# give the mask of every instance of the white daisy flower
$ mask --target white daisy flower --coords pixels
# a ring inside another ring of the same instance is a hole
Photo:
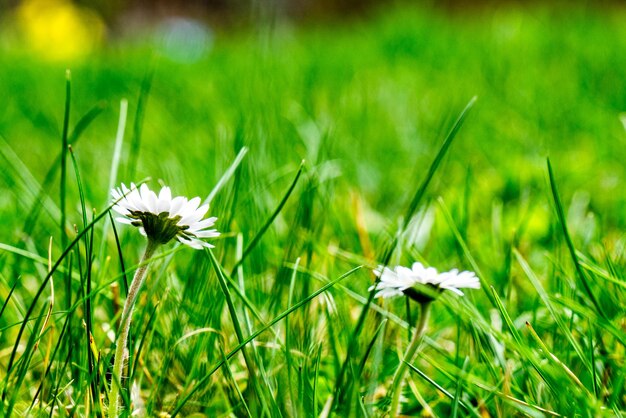
[[[163,187],[158,194],[150,190],[146,184],[142,184],[139,190],[132,182],[129,189],[122,183],[120,188],[110,190],[114,203],[113,209],[123,217],[117,217],[117,221],[138,227],[141,233],[157,243],[164,244],[175,238],[182,243],[196,249],[200,249],[204,247],[210,248],[214,246],[200,239],[205,238],[212,238],[221,235],[216,229],[207,229],[214,225],[217,218],[213,217],[202,219],[208,211],[209,205],[200,206],[201,200],[198,196],[190,200],[182,196],[172,197],[170,187]]]
[[[401,266],[394,267],[393,270],[387,267],[379,266],[373,273],[381,279],[376,286],[377,293],[376,293],[375,297],[381,297],[385,298],[392,297],[401,296],[405,290],[411,288],[417,283],[411,269]],[[372,286],[367,290],[371,291],[374,290],[374,286]]]
[[[467,271],[459,272],[457,268],[447,272],[439,273],[434,267],[425,267],[420,262],[415,262],[410,269],[402,266],[397,266],[392,269],[380,265],[373,273],[381,279],[375,286],[371,286],[368,291],[377,290],[375,297],[381,297],[385,298],[406,295],[419,301],[427,300],[433,298],[419,289],[416,285],[429,286],[441,291],[445,290],[449,290],[460,295],[465,295],[459,288],[472,288],[476,289],[480,288],[480,282],[477,276],[473,272]]]

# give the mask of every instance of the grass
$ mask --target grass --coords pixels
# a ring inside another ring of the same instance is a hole
[[[110,215],[109,185],[132,181],[171,185],[174,193],[208,198],[222,234],[211,253],[165,245],[153,259],[133,317],[130,340],[129,379],[122,382],[148,416],[381,416],[390,401],[385,396],[417,322],[420,308],[402,299],[377,300],[367,290],[374,280],[371,269],[380,263],[406,265],[418,259],[443,270],[456,268],[476,271],[483,287],[462,297],[444,294],[433,305],[425,340],[409,371],[402,407],[405,415],[460,416],[621,416],[625,407],[624,255],[626,150],[621,115],[626,109],[626,81],[618,70],[626,67],[625,9],[576,6],[518,6],[476,10],[469,16],[427,8],[398,7],[351,21],[232,34],[217,31],[211,53],[197,63],[179,64],[159,55],[148,41],[119,40],[88,60],[73,62],[67,79],[64,65],[42,61],[6,44],[0,57],[0,94],[7,99],[0,120],[1,187],[0,210],[0,394],[4,416],[100,416],[105,412],[115,336],[127,287],[146,243],[136,230],[115,224]],[[463,113],[473,96],[479,99]]]

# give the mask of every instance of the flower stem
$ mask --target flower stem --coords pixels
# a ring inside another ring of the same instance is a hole
[[[394,375],[391,390],[392,402],[391,400],[390,417],[397,417],[400,397],[402,392],[401,388],[403,383],[407,368],[407,363],[413,362],[413,359],[425,333],[430,315],[430,307],[431,301],[421,303],[421,311],[419,321],[412,339]]]
[[[139,265],[132,280],[124,306],[116,345],[113,372],[111,380],[111,387],[109,395],[109,418],[117,418],[118,414],[119,395],[125,359],[125,348],[127,343],[132,313],[137,297],[139,291],[145,279],[147,268],[147,262],[152,256],[159,245],[155,240],[148,239],[148,243]]]

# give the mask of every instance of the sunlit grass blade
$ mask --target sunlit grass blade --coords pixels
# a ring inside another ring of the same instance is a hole
[[[561,227],[561,230],[569,251],[570,256],[573,262],[578,276],[589,299],[594,306],[599,315],[606,318],[605,310],[600,305],[592,290],[588,279],[582,268],[578,259],[574,245],[569,233],[566,219],[554,176],[552,167],[549,159],[547,159],[547,163],[550,185],[559,223]]]
[[[526,326],[534,340],[537,342],[546,356],[566,373],[576,385],[585,391],[587,396],[591,396],[591,394],[583,384],[573,372],[557,357],[553,354],[540,337],[529,322],[526,322]]]
[[[533,354],[524,342],[520,333],[493,286],[491,286],[490,289],[496,304],[496,307],[504,320],[507,327],[517,345],[517,349],[521,351],[523,356],[531,365],[554,394],[558,393],[558,392],[551,379],[544,371],[538,362],[533,358]]]
[[[250,311],[259,323],[264,326],[265,320],[258,310],[245,294],[245,284],[243,267],[241,263],[237,269],[237,284],[230,277],[225,276],[230,285],[242,302],[242,313],[244,320],[245,328],[248,335],[252,334],[253,330],[252,318],[250,316]],[[251,350],[253,354],[255,363],[258,368],[259,375],[265,388],[267,388],[270,396],[273,385],[258,349],[255,344],[251,344]],[[241,234],[237,235],[236,249],[236,258],[240,260],[243,252],[243,238]],[[281,344],[279,333],[273,329],[276,340]],[[273,406],[277,406],[277,402],[272,399]]]
[[[128,102],[125,98],[120,101],[120,113],[118,121],[118,126],[115,140],[113,153],[109,175],[109,182],[107,190],[112,190],[117,184],[119,167],[121,162],[122,148],[126,123],[128,106]],[[100,253],[97,259],[102,262],[105,253],[108,230],[110,223],[105,220],[103,227],[102,236],[100,246]]]
[[[591,370],[592,366],[584,354],[582,349],[575,339],[570,330],[563,321],[560,314],[558,313],[549,296],[541,284],[538,278],[522,255],[515,248],[514,254],[518,262],[536,290],[543,303],[550,312],[551,315],[561,332],[561,335],[566,338],[574,350],[578,357],[588,370]]]
[[[616,286],[626,291],[626,282],[620,277],[620,273],[612,266],[612,262],[608,261],[609,267],[606,269],[598,265],[587,256],[579,251],[577,251],[578,260],[583,269],[597,279],[604,279],[609,283]],[[617,294],[612,294],[608,296],[620,297],[621,293],[617,292]]]
[[[494,287],[490,286],[489,290],[491,291],[493,296],[496,303],[496,307],[499,311],[516,343],[520,346],[523,346],[524,344],[522,337],[514,323],[511,317],[508,313],[502,301],[498,295]]]
[[[61,168],[60,193],[59,197],[60,201],[59,205],[60,207],[61,247],[66,248],[68,238],[66,228],[66,181],[67,173],[66,173],[68,145],[68,137],[70,113],[71,93],[71,75],[70,70],[66,70],[66,94],[64,115],[62,135],[61,162],[60,160]]]

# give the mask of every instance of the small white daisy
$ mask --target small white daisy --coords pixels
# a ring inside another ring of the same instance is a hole
[[[425,267],[420,262],[415,262],[410,269],[402,266],[397,266],[392,269],[387,267],[381,266],[374,270],[374,274],[380,277],[380,281],[375,286],[371,286],[368,291],[377,290],[375,297],[381,297],[385,298],[406,295],[420,301],[426,299],[433,299],[419,289],[414,288],[415,285],[426,285],[442,291],[449,290],[460,295],[465,295],[459,288],[472,288],[476,289],[480,288],[480,282],[477,276],[473,272],[467,271],[459,272],[456,268],[447,272],[439,273],[434,267]]]
[[[196,249],[200,249],[204,247],[210,248],[214,247],[200,238],[212,238],[221,235],[216,229],[207,229],[214,225],[217,218],[213,217],[202,219],[208,211],[209,205],[200,206],[201,200],[198,196],[190,200],[182,196],[172,197],[170,187],[163,187],[158,194],[150,190],[146,184],[142,184],[139,190],[132,182],[129,188],[122,184],[120,188],[110,190],[114,203],[113,209],[123,217],[117,217],[117,221],[138,227],[141,233],[156,243],[164,244],[175,238],[182,243]]]

